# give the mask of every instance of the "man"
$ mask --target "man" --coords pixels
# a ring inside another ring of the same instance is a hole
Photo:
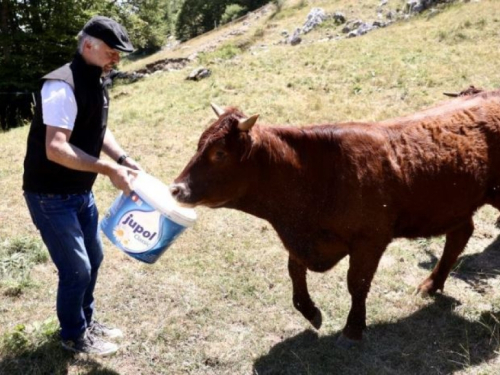
[[[109,98],[103,78],[120,59],[120,51],[132,52],[133,48],[123,27],[109,18],[97,16],[89,21],[78,35],[78,50],[72,62],[44,76],[42,90],[36,102],[36,107],[27,142],[27,151],[24,163],[23,188],[26,201],[33,221],[40,233],[54,263],[58,270],[57,313],[61,328],[62,345],[65,349],[78,352],[106,355],[116,352],[119,346],[104,339],[122,336],[121,330],[108,328],[94,320],[94,291],[99,267],[104,257],[98,227],[98,213],[91,190],[98,173],[107,176],[115,187],[129,194],[131,190],[131,180],[141,167],[123,151],[107,126]],[[113,160],[104,160],[99,158],[101,150]]]

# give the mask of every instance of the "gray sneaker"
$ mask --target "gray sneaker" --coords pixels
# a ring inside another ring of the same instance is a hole
[[[118,350],[118,346],[113,343],[107,342],[89,332],[87,329],[84,334],[75,340],[66,340],[61,343],[63,348],[70,351],[77,353],[93,354],[101,356],[106,356],[110,355],[114,353]]]
[[[117,328],[110,328],[103,324],[98,322],[98,321],[93,320],[88,328],[88,331],[92,334],[99,337],[111,339],[118,339],[123,337],[123,334],[121,330]]]

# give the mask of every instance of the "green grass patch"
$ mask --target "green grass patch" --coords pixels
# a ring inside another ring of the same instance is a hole
[[[0,286],[4,288],[4,294],[10,296],[19,296],[25,288],[35,285],[31,279],[30,275],[31,269],[36,265],[48,261],[48,253],[41,241],[31,237],[21,237],[3,241],[0,244]]]
[[[12,355],[22,355],[36,348],[55,341],[58,341],[59,323],[55,317],[52,317],[42,322],[35,322],[29,325],[19,324],[15,326],[12,330],[4,334],[1,338],[1,349],[6,351]]]
[[[199,61],[203,64],[207,64],[219,61],[229,60],[239,55],[243,51],[239,47],[233,44],[226,44],[220,48],[215,51],[200,54]]]
[[[59,375],[68,374],[68,367],[76,360],[82,368],[86,370],[84,374],[118,374],[115,372],[108,372],[102,369],[102,366],[91,358],[77,358],[71,353],[61,349],[59,334],[59,325],[56,317],[52,317],[42,322],[36,322],[26,325],[20,324],[16,326],[10,331],[3,334],[0,338],[0,373],[5,374],[39,375],[50,374]]]

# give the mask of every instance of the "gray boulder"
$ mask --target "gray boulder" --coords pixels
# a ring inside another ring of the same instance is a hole
[[[306,34],[320,24],[325,21],[328,17],[324,10],[320,8],[312,8],[308,15],[303,27],[302,28],[302,34]]]
[[[292,46],[299,44],[302,40],[300,36],[301,29],[299,28],[297,28],[292,36],[289,41]]]
[[[209,69],[202,67],[198,67],[191,72],[187,78],[186,76],[186,80],[189,80],[198,81],[211,75],[211,71]]]

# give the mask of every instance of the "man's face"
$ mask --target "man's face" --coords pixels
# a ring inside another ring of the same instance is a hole
[[[103,74],[109,73],[114,66],[119,63],[120,59],[120,51],[111,48],[104,42],[100,41],[99,43],[93,44],[89,42],[85,44],[84,49],[85,54],[84,56],[89,64],[95,65],[101,67],[103,70]]]

